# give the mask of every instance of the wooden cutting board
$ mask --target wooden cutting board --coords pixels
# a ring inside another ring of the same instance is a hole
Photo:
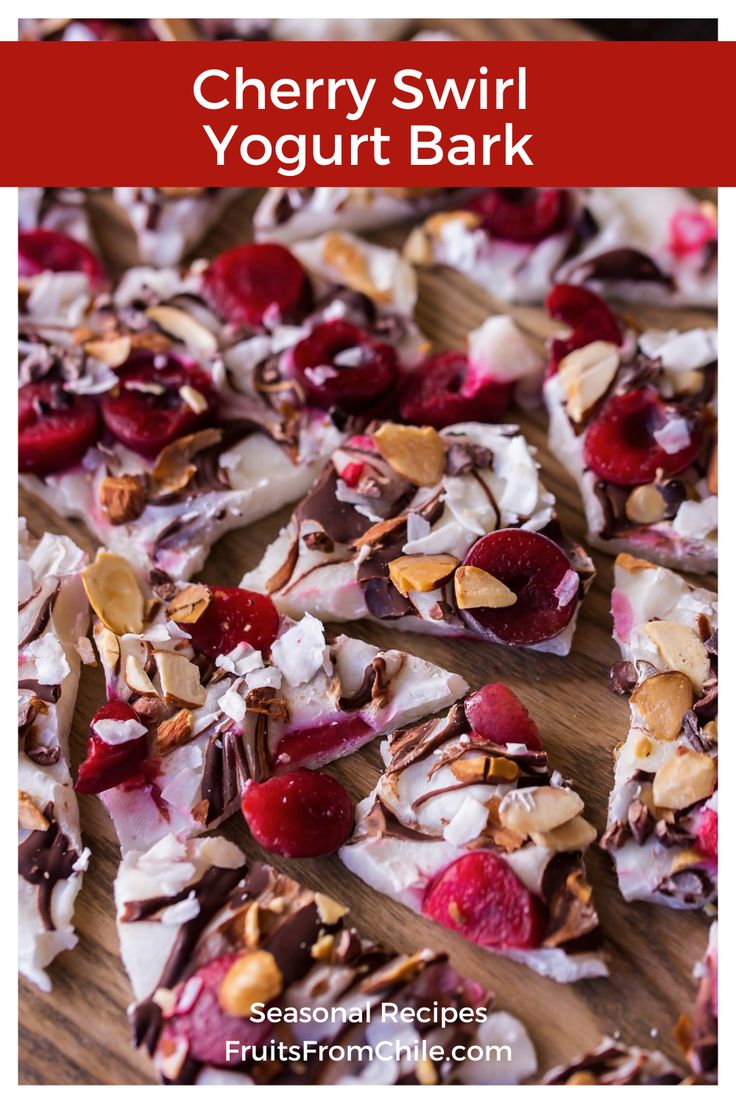
[[[671,1031],[679,1013],[691,1009],[695,988],[691,969],[706,947],[708,921],[701,915],[622,902],[608,857],[593,847],[587,864],[610,957],[611,977],[562,986],[485,952],[372,891],[347,871],[336,858],[289,861],[266,855],[247,838],[241,824],[231,823],[223,830],[252,857],[263,858],[312,887],[336,896],[350,906],[350,918],[364,933],[406,953],[425,945],[448,952],[455,967],[496,992],[498,1005],[518,1015],[526,1023],[537,1048],[540,1072],[598,1044],[603,1034],[620,1032],[625,1042],[659,1047],[676,1060],[680,1056]],[[47,996],[23,981],[20,987],[20,1082],[27,1084],[146,1084],[154,1081],[148,1057],[130,1049],[126,1010],[131,993],[119,959],[112,890],[119,854],[112,827],[98,798],[80,796],[83,831],[93,857],[76,905],[77,948],[60,956],[50,970],[54,988]],[[612,560],[594,552],[598,575],[583,607],[571,656],[562,658],[462,641],[435,640],[362,623],[347,626],[349,632],[381,647],[401,647],[462,674],[474,689],[490,680],[504,680],[518,693],[539,723],[551,763],[574,781],[586,804],[586,814],[602,832],[612,774],[611,751],[627,734],[628,705],[609,691],[606,675],[619,654],[610,637],[609,599],[612,582]],[[510,308],[487,297],[454,273],[420,272],[419,326],[440,348],[461,348],[466,334],[492,313],[510,313],[538,347],[553,328],[539,307]],[[228,535],[215,548],[201,577],[208,582],[233,585],[255,564],[291,513],[286,509],[249,529]],[[547,486],[556,494],[561,521],[572,535],[584,541],[585,527],[576,486],[546,450],[545,417],[541,409],[518,417],[529,440],[536,446]],[[72,734],[74,772],[85,750],[89,719],[103,699],[102,671],[84,667]],[[372,789],[381,767],[377,742],[330,768],[357,800]],[[208,256],[247,239],[254,198],[251,193],[235,203],[199,252]],[[81,524],[64,521],[36,501],[21,497],[21,508],[36,536],[47,530],[66,532],[94,554],[95,544]],[[130,231],[112,217],[104,198],[99,204],[97,221],[114,264],[121,267],[136,260]],[[630,316],[651,326],[714,325],[715,317],[704,311],[628,310]],[[387,244],[400,245],[407,231],[399,228],[375,237]],[[493,37],[517,37],[509,28]]]

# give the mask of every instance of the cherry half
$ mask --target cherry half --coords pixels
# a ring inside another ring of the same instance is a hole
[[[102,416],[107,429],[120,441],[134,451],[150,459],[155,458],[161,450],[176,439],[201,428],[212,420],[215,407],[215,394],[211,379],[193,360],[174,354],[157,354],[142,350],[133,354],[117,372],[119,385],[115,392],[104,393],[101,402]],[[207,402],[204,410],[197,412],[180,393],[183,387],[191,388]]]
[[[133,708],[122,702],[113,699],[98,710],[91,721],[86,758],[80,765],[75,788],[77,792],[97,794],[124,783],[138,774],[147,752],[147,741],[145,735],[117,744],[109,744],[94,732],[95,725],[102,720],[124,721],[129,720],[140,721]]]
[[[584,458],[586,466],[600,478],[614,485],[629,486],[652,483],[661,471],[669,478],[687,468],[697,458],[702,442],[702,431],[692,412],[676,404],[665,404],[654,388],[642,387],[626,393],[611,396],[588,426],[584,444]],[[689,443],[674,453],[665,451],[653,435],[674,418],[682,419],[688,424]]]
[[[241,804],[244,817],[255,839],[268,850],[285,857],[313,857],[334,853],[348,838],[353,824],[353,804],[348,794],[336,780],[328,775],[301,768],[271,778],[262,783],[248,782],[242,795]]]
[[[324,410],[336,406],[349,413],[358,412],[385,397],[396,385],[399,371],[397,354],[392,346],[372,340],[367,332],[353,324],[339,319],[317,325],[311,333],[293,348],[293,363],[296,375],[311,401]]]
[[[504,747],[509,744],[524,744],[529,751],[542,751],[543,747],[538,728],[524,705],[508,687],[501,683],[489,683],[468,697],[464,703],[465,714],[472,731],[470,737],[477,737],[482,741]]]
[[[510,188],[490,188],[469,202],[469,208],[481,217],[483,228],[491,237],[526,244],[534,244],[565,228],[569,221],[570,209],[570,198],[566,190],[554,188],[538,189]]]
[[[578,606],[578,596],[566,601],[558,596],[568,590],[561,585],[572,568],[568,558],[561,548],[546,536],[529,530],[509,528],[495,531],[479,539],[467,555],[465,564],[482,569],[501,581],[517,595],[516,604],[502,608],[478,608],[460,610],[462,617],[475,632],[510,645],[519,646],[539,644],[561,633],[570,622]]]
[[[221,317],[236,325],[257,328],[270,324],[297,320],[311,305],[312,294],[307,274],[296,257],[281,245],[269,243],[257,243],[238,246],[222,253],[211,262],[204,275],[203,293],[209,304]]]
[[[601,297],[583,287],[569,284],[557,284],[546,299],[546,308],[550,318],[567,326],[572,331],[568,336],[552,338],[550,344],[550,361],[549,372],[555,372],[563,358],[576,349],[582,348],[595,341],[605,341],[620,346],[624,338],[616,317]]]
[[[19,277],[29,278],[46,271],[58,273],[71,272],[80,272],[86,275],[91,285],[96,286],[103,282],[105,278],[100,262],[93,252],[84,245],[65,235],[47,229],[36,229],[28,231],[20,231],[18,241]]]
[[[238,644],[245,643],[266,655],[277,636],[279,624],[279,613],[270,597],[237,587],[210,587],[211,599],[203,614],[193,623],[182,623],[180,627],[191,635],[194,651],[212,660],[233,650]]]
[[[423,914],[481,946],[503,949],[530,949],[540,945],[546,926],[546,913],[542,902],[530,893],[507,864],[491,851],[479,850],[461,856],[441,872],[430,884],[422,905]]]
[[[79,462],[89,447],[95,444],[99,435],[99,419],[96,405],[91,398],[66,391],[57,383],[45,380],[24,385],[18,391],[19,468],[21,472],[43,475],[62,470]]]
[[[408,422],[440,428],[465,421],[498,422],[504,417],[513,396],[514,382],[498,382],[470,371],[467,359],[462,353],[448,352],[429,357],[406,379],[400,403],[400,415]]]

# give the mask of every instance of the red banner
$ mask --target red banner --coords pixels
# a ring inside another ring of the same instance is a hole
[[[736,185],[736,151],[728,126],[736,58],[736,43],[237,43],[0,43],[0,85],[4,107],[4,155],[0,169],[0,185],[88,186],[321,185],[668,185],[697,186]]]

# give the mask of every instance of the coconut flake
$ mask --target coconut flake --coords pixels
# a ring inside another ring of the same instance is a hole
[[[488,809],[480,802],[468,795],[449,823],[445,826],[443,835],[447,842],[457,845],[465,844],[478,837],[485,827],[488,819]]]
[[[199,915],[200,909],[200,905],[193,890],[185,899],[165,908],[159,915],[160,922],[164,924],[179,926],[193,919]]]
[[[263,667],[264,663],[261,652],[255,649],[246,642],[240,642],[229,653],[218,655],[215,660],[217,667],[227,671],[237,676],[242,676],[251,671]]]
[[[557,586],[554,592],[555,596],[558,600],[558,605],[560,609],[564,608],[578,595],[580,582],[578,575],[574,570],[568,569]]]
[[[37,681],[43,685],[60,685],[71,670],[63,648],[60,642],[52,632],[46,632],[39,638],[27,645],[23,650],[23,657],[32,659],[35,663]]]
[[[277,666],[290,686],[296,687],[310,681],[320,668],[324,667],[327,673],[331,675],[331,666],[322,623],[314,617],[307,613],[301,620],[280,636],[272,646],[271,653],[272,662]]]
[[[478,382],[485,378],[500,382],[510,382],[525,378],[537,378],[540,382],[544,369],[544,362],[531,347],[510,316],[499,315],[490,317],[478,328],[468,334],[468,354],[469,368],[468,385],[470,389],[477,378]]]
[[[262,667],[248,673],[245,678],[246,685],[249,690],[264,687],[272,687],[276,689],[280,689],[282,682],[282,672],[275,667]]]
[[[674,417],[667,420],[663,426],[653,432],[654,439],[668,455],[673,455],[688,447],[691,440],[690,430],[687,421],[680,417]]]
[[[673,522],[673,527],[676,532],[683,537],[695,540],[703,540],[718,529],[718,500],[716,496],[709,496],[700,502],[685,500],[680,506]]]
[[[138,721],[132,718],[117,720],[108,718],[96,721],[92,727],[93,733],[109,745],[119,745],[144,736],[147,731],[146,727]]]
[[[246,709],[245,700],[237,691],[233,686],[218,700],[218,707],[236,723],[242,722],[245,717]]]

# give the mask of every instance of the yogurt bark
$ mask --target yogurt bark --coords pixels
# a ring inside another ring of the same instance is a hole
[[[461,977],[442,955],[426,949],[410,955],[390,952],[364,938],[347,920],[347,908],[327,895],[307,889],[262,863],[248,864],[237,846],[218,837],[181,842],[168,835],[149,850],[126,855],[114,887],[122,958],[135,995],[130,1014],[136,1046],[146,1046],[164,1083],[201,1085],[308,1084],[353,1086],[403,1084],[515,1084],[530,1078],[536,1070],[536,1053],[523,1025],[512,1015],[496,1009],[492,996],[478,983]],[[317,1046],[359,1046],[358,1057],[320,1057]],[[454,1045],[476,1046],[484,1060],[472,1061],[450,1056]],[[445,1054],[432,1060],[422,1051],[434,1045]],[[270,1047],[280,1048],[274,1061],[263,1061]],[[261,1002],[268,1002],[271,1020],[263,1018]],[[389,1006],[405,1019],[391,1022]]]
[[[350,438],[338,448],[285,529],[267,551],[259,567],[245,575],[241,585],[269,593],[282,611],[296,617],[308,612],[325,619],[345,621],[366,617],[390,623],[398,629],[477,638],[564,655],[569,652],[580,602],[595,572],[586,552],[565,538],[555,517],[555,498],[542,484],[532,450],[516,427],[468,422],[440,430],[383,423]]]
[[[69,769],[69,735],[76,699],[81,663],[94,660],[87,635],[89,613],[80,575],[87,556],[68,538],[47,533],[39,542],[32,539],[22,518],[19,527],[18,689],[18,821],[19,967],[22,974],[46,992],[52,988],[46,969],[58,954],[77,945],[73,924],[74,904],[90,854],[82,844],[77,805]]]
[[[585,879],[584,852],[596,837],[596,830],[584,817],[584,804],[570,782],[551,769],[536,726],[517,697],[503,684],[488,684],[439,718],[392,733],[381,747],[385,768],[374,791],[358,805],[354,835],[339,852],[345,865],[372,887],[490,951],[523,964],[543,976],[565,983],[607,975],[591,888]]]
[[[630,733],[615,754],[615,776],[609,803],[608,826],[602,843],[614,860],[621,892],[626,900],[642,899],[675,908],[698,909],[711,906],[717,900],[718,808],[717,775],[718,740],[717,719],[717,595],[689,584],[676,573],[622,553],[617,559],[612,604],[614,636],[624,658],[612,668],[612,688],[630,695]]]
[[[298,623],[279,613],[269,598],[234,588],[179,583],[157,573],[152,588],[142,588],[129,565],[117,555],[103,551],[86,571],[83,580],[97,616],[93,636],[104,667],[108,701],[93,717],[86,761],[80,769],[76,789],[100,794],[113,820],[123,852],[148,848],[170,832],[184,838],[218,826],[238,809],[244,785],[301,767],[315,768],[346,755],[402,723],[410,723],[451,704],[468,688],[462,678],[395,648],[383,651],[343,634],[328,642],[321,622],[307,614]]]
[[[717,563],[718,496],[717,447],[717,330],[711,329],[648,331],[636,334],[626,329],[597,297],[583,289],[560,284],[547,299],[551,316],[569,325],[571,335],[552,339],[544,395],[550,419],[549,446],[577,481],[582,494],[590,543],[606,552],[640,554],[667,566],[700,573],[715,570]]]

